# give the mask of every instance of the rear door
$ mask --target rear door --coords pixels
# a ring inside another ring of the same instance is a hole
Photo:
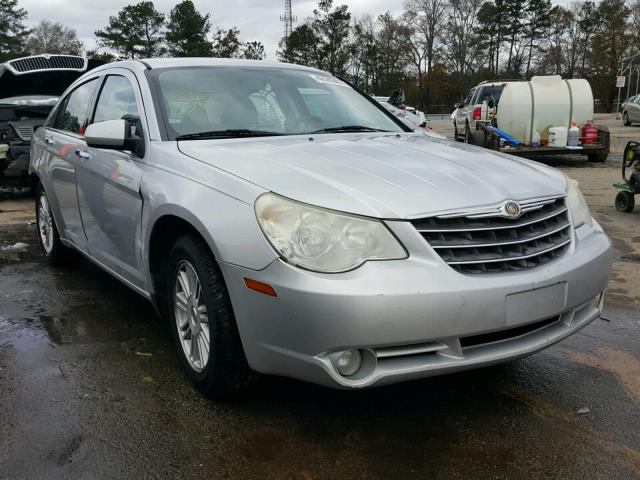
[[[98,84],[98,77],[88,80],[75,88],[63,99],[57,111],[56,117],[49,126],[43,127],[44,131],[43,138],[44,142],[42,146],[46,151],[47,161],[45,173],[49,180],[49,189],[46,194],[53,197],[53,207],[57,214],[58,226],[62,237],[72,242],[82,250],[86,250],[86,241],[79,212],[76,188],[76,179],[77,169],[80,162],[79,151],[86,146],[84,142],[84,130],[88,124],[90,109]]]
[[[137,287],[143,288],[143,279],[140,254],[142,202],[140,188],[142,174],[139,163],[141,159],[135,156],[132,152],[91,148],[84,145],[80,150],[81,164],[77,171],[78,199],[81,217],[91,256],[120,276]],[[125,118],[131,121],[144,118],[139,87],[135,76],[125,69],[112,69],[103,79],[97,98],[91,123]],[[141,119],[137,128],[148,131],[145,122]],[[144,131],[138,131],[138,135],[144,136]]]

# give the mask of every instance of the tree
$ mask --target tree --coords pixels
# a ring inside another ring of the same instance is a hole
[[[478,15],[482,4],[482,0],[451,0],[450,5],[450,12],[447,26],[448,34],[448,46],[450,61],[453,65],[453,69],[457,73],[459,77],[464,77],[475,70],[477,62],[482,57],[476,54],[476,47],[480,45],[477,40],[480,35],[478,29],[480,24]],[[466,90],[469,85],[462,85],[462,90]]]
[[[220,58],[237,58],[240,53],[241,43],[239,39],[239,30],[235,27],[225,30],[218,28],[213,41],[213,56]]]
[[[211,27],[209,19],[210,14],[203,15],[198,12],[191,0],[183,0],[172,9],[169,16],[169,20],[167,24],[166,41],[170,54],[174,56],[181,57],[190,56],[194,57],[205,56],[211,56],[213,48],[211,43],[207,38]]]
[[[500,47],[500,38],[501,24],[496,21],[500,14],[496,4],[491,1],[485,1],[481,6],[478,12],[478,31],[481,32],[479,39],[483,44],[488,60],[488,71],[491,76],[497,76],[499,67],[498,54]]]
[[[509,52],[506,70],[510,73],[519,71],[514,66],[514,55],[518,56],[519,50],[518,42],[524,30],[524,12],[526,4],[526,0],[504,0],[504,7],[506,15],[506,20],[504,24],[504,38],[509,42]]]
[[[293,30],[290,34],[286,43],[283,38],[280,43],[281,50],[277,53],[280,60],[285,62],[321,68],[321,63],[319,59],[318,40],[312,27],[309,23],[304,23]]]
[[[83,50],[83,43],[77,37],[76,31],[72,28],[64,26],[60,23],[43,20],[35,27],[27,39],[25,45],[28,52],[32,55],[47,53],[58,54],[80,55]]]
[[[607,106],[612,107],[615,94],[615,78],[621,60],[628,54],[628,50],[631,46],[630,41],[631,37],[627,22],[631,12],[623,0],[602,0],[597,7],[597,15],[599,22],[591,43],[591,47],[588,58],[591,64],[591,83],[596,86],[601,95],[601,99]]]
[[[410,0],[405,15],[406,22],[412,29],[408,39],[409,47],[413,60],[418,72],[418,90],[423,93],[423,73],[431,71],[439,49],[439,42],[443,36],[447,20],[447,2],[443,0]],[[430,104],[430,90],[428,87],[424,93],[425,97],[421,103],[428,108]],[[424,61],[424,69],[422,64]]]
[[[551,21],[551,4],[550,0],[529,0],[526,6],[525,13],[525,22],[523,28],[523,36],[528,42],[528,55],[525,75],[528,79],[534,50],[547,30]]]
[[[86,52],[87,59],[92,60],[96,60],[107,63],[119,60],[117,56],[109,52],[100,52],[97,50],[90,50]]]
[[[591,1],[586,1],[579,4],[577,17],[579,29],[581,33],[580,40],[582,46],[581,57],[581,70],[580,75],[584,78],[585,70],[585,66],[587,54],[587,49],[598,26],[599,20],[595,4]]]
[[[27,16],[27,11],[18,7],[18,0],[0,0],[0,61],[3,61],[20,56],[24,53],[24,45],[26,38],[30,32],[25,27],[23,22]]]
[[[116,16],[109,17],[109,23],[104,30],[95,30],[95,35],[98,39],[99,45],[116,50],[127,58],[154,57],[163,53],[163,39],[164,15],[156,10],[152,1],[143,1],[137,4],[125,6]]]
[[[352,73],[355,84],[367,91],[373,92],[377,92],[380,51],[376,36],[376,28],[375,23],[369,15],[365,15],[354,25],[353,32],[353,39],[351,51],[352,61]]]
[[[547,41],[547,51],[545,57],[545,72],[560,75],[565,74],[571,63],[567,58],[567,47],[569,43],[567,39],[567,33],[575,29],[573,27],[576,23],[575,15],[571,11],[559,6],[555,6],[550,13],[550,20],[546,35]]]
[[[242,49],[241,58],[245,59],[260,60],[264,60],[265,56],[265,51],[264,46],[261,42],[257,41],[248,42],[242,45]]]
[[[348,11],[348,7],[344,4],[333,9],[333,0],[320,0],[318,7],[314,12],[314,18],[312,22],[312,26],[315,36],[319,42],[318,49],[320,56],[317,60],[321,62],[321,68],[327,70],[333,74],[340,75],[345,75],[349,61],[349,43],[351,14]]]

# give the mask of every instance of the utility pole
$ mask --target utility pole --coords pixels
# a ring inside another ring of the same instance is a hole
[[[297,17],[292,14],[291,0],[285,0],[285,5],[284,14],[280,18],[281,21],[284,22],[284,38],[285,50],[288,45],[288,38],[292,31],[292,26],[295,21],[297,21]]]

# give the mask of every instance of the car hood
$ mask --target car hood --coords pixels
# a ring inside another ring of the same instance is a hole
[[[346,134],[331,135],[271,137],[266,138],[184,141],[177,142],[179,149],[187,155],[253,183],[275,193],[303,202],[332,209],[381,218],[402,219],[426,216],[480,206],[492,206],[507,200],[521,200],[565,193],[566,181],[560,172],[537,163],[463,144],[432,138],[422,134]]]

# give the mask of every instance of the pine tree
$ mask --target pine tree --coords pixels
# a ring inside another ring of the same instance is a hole
[[[25,41],[30,32],[25,27],[23,22],[27,15],[27,11],[18,7],[18,0],[0,0],[0,61],[5,61],[25,54]]]
[[[534,49],[537,43],[549,28],[551,23],[551,0],[529,0],[526,9],[526,20],[523,28],[524,32],[524,37],[528,42],[528,56],[525,76],[528,78],[531,66],[531,62]]]
[[[166,40],[169,52],[172,56],[183,57],[188,56],[195,57],[212,55],[212,44],[207,38],[211,27],[208,14],[203,15],[197,11],[191,0],[184,0],[179,3],[171,10],[167,27]]]
[[[95,30],[95,35],[98,39],[99,45],[116,50],[128,58],[154,57],[163,53],[164,49],[163,44],[164,40],[162,30],[164,26],[164,15],[156,10],[152,1],[143,1],[137,4],[125,6],[116,16],[109,17],[109,23],[104,30]]]

